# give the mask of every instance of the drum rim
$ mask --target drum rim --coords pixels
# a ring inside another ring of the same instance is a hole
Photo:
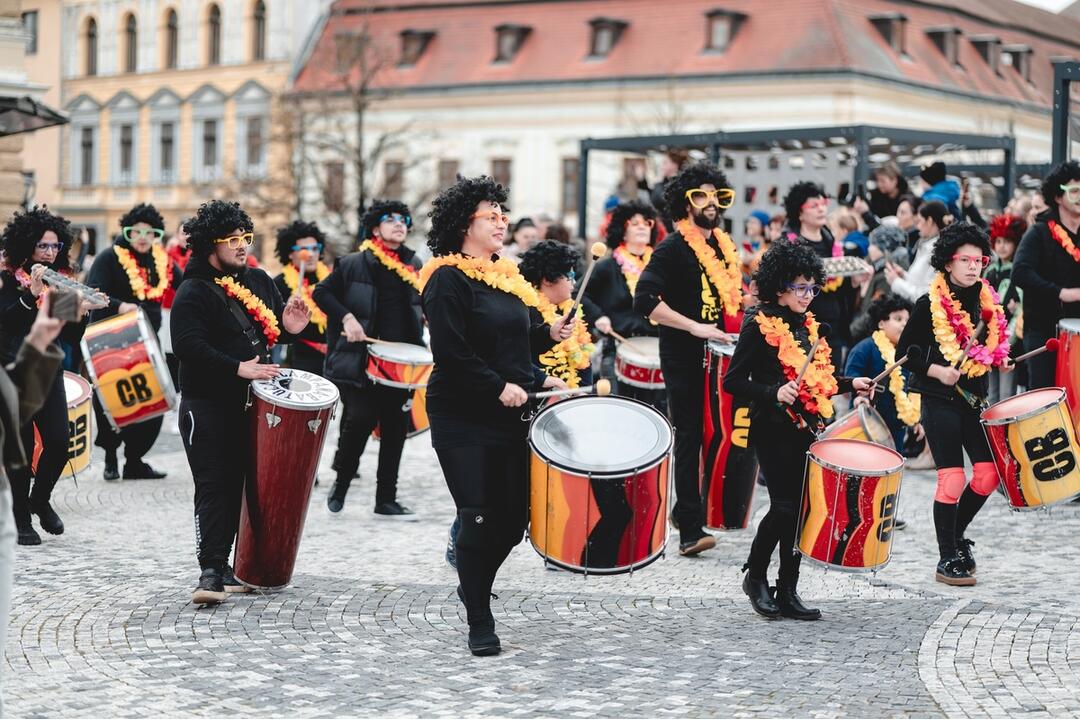
[[[657,353],[655,356],[655,366],[651,362],[654,356],[650,354],[643,359],[649,362],[649,364],[637,363],[631,363],[636,365],[640,365],[651,368],[660,368],[659,347],[659,338],[656,336],[633,336],[618,344],[616,348],[616,358],[622,358],[626,362],[625,354],[630,353],[634,348],[646,345],[651,348],[655,342]],[[623,347],[628,349],[624,352]]]
[[[816,464],[834,471],[850,475],[857,470],[859,477],[884,477],[902,471],[905,466],[906,462],[903,456],[895,450],[873,442],[850,438],[826,438],[812,442],[806,453],[808,461],[812,459]],[[813,450],[816,445],[825,442],[833,443],[837,442],[860,443],[883,449],[897,456],[900,460],[900,464],[890,469],[880,471],[874,470],[864,470],[840,466],[825,460],[814,454]]]
[[[625,376],[621,373],[617,363],[615,369],[615,374],[618,381],[639,389],[654,390],[666,389],[666,382],[653,383],[649,383],[645,381],[630,379]],[[659,370],[659,368],[649,368],[653,370]]]
[[[69,376],[79,381],[81,393],[79,397],[73,400],[67,400],[67,405],[69,409],[76,408],[92,399],[94,388],[87,379],[76,373],[64,370],[63,375],[65,382]]]
[[[151,365],[159,376],[159,384],[163,392],[167,410],[171,410],[176,406],[177,394],[172,381],[172,376],[166,361],[164,352],[161,348],[158,337],[142,309],[137,308],[137,320],[140,330],[144,330],[148,341],[156,352],[147,352]]]
[[[1059,333],[1063,332],[1071,334],[1080,334],[1080,318],[1060,318],[1057,325]],[[1071,325],[1075,327],[1072,328],[1068,327]]]
[[[414,390],[428,387],[428,382],[420,383],[410,383],[388,380],[386,378],[376,377],[365,369],[365,375],[373,383],[398,389]]]
[[[731,357],[733,356],[736,345],[735,343],[723,343],[717,340],[708,340],[706,343],[706,352],[715,355],[723,357]]]
[[[1020,507],[1015,506],[1009,501],[1010,497],[1007,492],[1003,493],[1007,504],[1011,512],[1025,513],[1032,512],[1047,511],[1051,508],[1064,503],[1069,503],[1080,497],[1080,490],[1078,492],[1072,495],[1050,503],[1045,503],[1037,505],[1031,505]]]
[[[252,393],[255,397],[276,407],[297,410],[308,410],[321,411],[335,406],[340,398],[340,392],[334,383],[314,373],[292,368],[283,368],[281,374],[291,376],[298,373],[318,378],[326,383],[334,392],[333,400],[319,405],[307,405],[281,398],[268,397],[260,393],[257,383],[271,381],[261,380],[252,381],[249,385]]]
[[[434,361],[430,348],[424,345],[397,341],[372,341],[368,347],[368,354],[375,357],[404,365],[416,366],[419,365],[434,365]],[[431,359],[427,361],[399,360],[378,352],[378,347],[393,347],[396,346],[407,346],[424,350]]]
[[[996,403],[980,413],[980,423],[987,426],[996,426],[1009,424],[1032,418],[1058,405],[1068,397],[1065,389],[1057,386],[1052,386],[1047,388],[1038,388],[1026,391]],[[998,404],[1011,401],[1029,394],[1045,392],[1049,390],[1057,390],[1060,394],[1055,402],[1049,403],[1021,414],[1004,418],[988,419],[983,416]]]
[[[534,550],[545,562],[567,571],[583,575],[617,575],[631,573],[648,566],[665,555],[666,547],[671,535],[671,529],[665,519],[663,523],[665,528],[663,541],[659,548],[645,559],[629,565],[623,565],[616,568],[607,568],[595,569],[569,563],[555,559],[551,556],[540,551],[532,537],[531,531],[532,527],[530,522],[529,531],[529,541]]]

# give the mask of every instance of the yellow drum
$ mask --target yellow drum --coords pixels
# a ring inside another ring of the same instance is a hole
[[[893,437],[887,425],[876,409],[868,405],[859,405],[850,412],[839,418],[831,424],[819,435],[819,439],[852,439],[870,442],[895,450],[895,445]]]
[[[89,466],[91,453],[92,423],[93,415],[92,411],[91,386],[83,377],[70,372],[64,372],[64,385],[67,403],[69,431],[68,458],[63,477],[74,477]],[[40,438],[35,427],[35,445],[33,455],[32,469],[36,472],[38,459],[42,450]]]
[[[1035,509],[1068,501],[1080,495],[1080,447],[1077,443],[1075,426],[1068,409],[1065,390],[1061,388],[1044,388],[1020,394],[995,404],[981,413],[981,419],[1008,502],[1014,510]]]

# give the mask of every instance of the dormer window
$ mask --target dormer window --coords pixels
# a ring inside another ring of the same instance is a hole
[[[954,26],[940,26],[938,27],[928,28],[926,32],[943,55],[952,66],[959,66],[959,38],[962,31],[958,28]]]
[[[592,38],[589,56],[593,58],[603,58],[608,56],[628,24],[624,21],[610,18],[595,18],[589,22],[592,27]]]
[[[496,54],[494,62],[500,62],[507,63],[513,60],[532,28],[528,26],[511,24],[504,24],[496,27]]]
[[[1031,82],[1032,55],[1033,51],[1030,46],[1022,44],[1011,44],[1002,46],[1001,51],[1001,56],[1002,64],[1012,66],[1025,82]]]
[[[726,51],[732,42],[741,24],[748,16],[743,13],[717,8],[706,13],[707,25],[706,51],[713,53],[722,53]]]
[[[996,73],[1000,74],[1001,39],[993,35],[975,35],[970,37],[970,41],[980,55],[990,68]]]
[[[907,17],[900,12],[889,12],[869,16],[869,20],[893,50],[900,55],[906,55],[906,37]]]
[[[427,30],[414,30],[410,29],[401,31],[402,48],[399,67],[410,67],[416,64],[435,35],[435,31]]]

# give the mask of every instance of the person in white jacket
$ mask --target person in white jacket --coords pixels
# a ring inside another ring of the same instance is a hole
[[[913,261],[906,271],[902,268],[890,262],[886,264],[885,273],[892,292],[914,302],[920,297],[928,292],[929,286],[936,272],[929,262],[938,236],[941,230],[953,220],[942,202],[934,200],[924,203],[919,207],[916,225],[920,234],[920,238]]]

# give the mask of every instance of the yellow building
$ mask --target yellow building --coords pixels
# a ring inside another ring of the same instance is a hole
[[[51,108],[60,108],[62,104],[61,91],[61,45],[60,0],[21,0],[21,17],[26,35],[25,68],[28,81],[44,90],[41,100]],[[27,184],[27,201],[31,204],[45,204],[54,208],[58,202],[60,162],[61,127],[49,127],[24,136],[23,169]]]

